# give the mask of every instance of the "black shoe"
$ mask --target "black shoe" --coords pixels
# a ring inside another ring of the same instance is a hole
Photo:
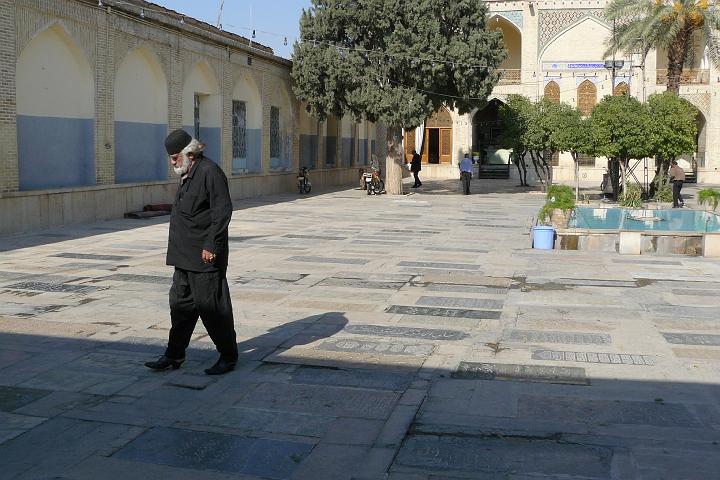
[[[145,366],[151,369],[160,371],[170,368],[174,370],[179,369],[185,359],[178,359],[180,360],[171,359],[163,355],[154,361],[145,362]]]
[[[213,366],[209,368],[204,370],[207,375],[220,375],[233,371],[236,365],[236,361],[230,362],[223,360],[225,359],[220,358]]]

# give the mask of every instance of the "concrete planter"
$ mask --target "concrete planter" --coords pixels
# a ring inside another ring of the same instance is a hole
[[[553,209],[550,218],[550,224],[557,229],[567,229],[571,214],[572,210]]]

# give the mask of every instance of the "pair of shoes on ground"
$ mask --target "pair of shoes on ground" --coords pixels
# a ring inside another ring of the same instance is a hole
[[[153,361],[145,362],[145,366],[153,370],[162,371],[171,368],[174,370],[179,369],[185,359],[171,359],[164,355]],[[233,370],[236,366],[236,362],[229,362],[221,358],[211,367],[205,370],[206,375],[219,375],[227,373]]]

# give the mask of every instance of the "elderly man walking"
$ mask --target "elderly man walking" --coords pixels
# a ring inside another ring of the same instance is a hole
[[[669,170],[669,174],[671,178],[673,186],[672,188],[673,196],[673,208],[682,208],[684,205],[684,201],[681,192],[684,182],[686,178],[684,169],[682,169],[674,159],[671,163],[671,167]]]
[[[181,183],[178,189],[170,220],[168,245],[166,263],[175,267],[172,286],[169,293],[171,323],[168,344],[164,354],[156,360],[144,364],[154,370],[178,369],[185,359],[185,353],[199,317],[221,356],[216,363],[204,372],[209,375],[218,375],[232,371],[236,365],[238,354],[231,301],[226,276],[228,261],[228,228],[233,210],[226,176],[220,168],[203,154],[204,145],[183,130],[175,130],[165,139],[165,146],[176,174],[181,175]]]

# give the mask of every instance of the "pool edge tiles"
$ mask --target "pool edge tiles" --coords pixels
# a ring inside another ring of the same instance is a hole
[[[608,208],[576,207],[574,214],[568,226],[569,229],[588,230],[592,232],[603,231],[626,231],[679,234],[684,233],[691,234],[720,233],[720,217],[715,214],[700,210],[686,210],[682,209],[670,210]]]

